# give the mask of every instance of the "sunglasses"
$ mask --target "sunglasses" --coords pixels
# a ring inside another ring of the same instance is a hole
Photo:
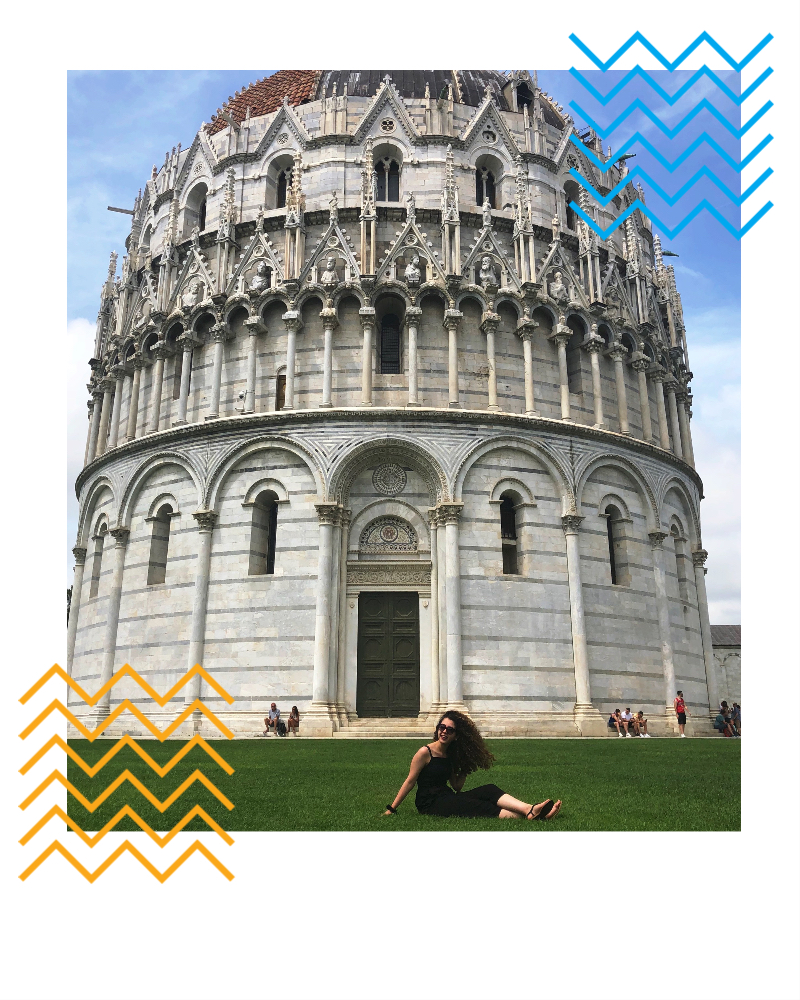
[[[437,728],[438,732],[443,733],[450,735],[454,734],[456,731],[454,727],[443,725],[445,724],[440,724]]]

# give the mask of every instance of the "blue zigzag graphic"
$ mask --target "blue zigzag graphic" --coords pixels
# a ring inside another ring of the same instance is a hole
[[[737,106],[741,106],[774,71],[769,67],[739,96],[723,82],[720,77],[706,66],[701,67],[687,82],[671,95],[645,70],[637,65],[620,82],[604,95],[582,74],[574,67],[570,69],[570,74],[588,90],[597,101],[604,106],[608,105],[630,82],[638,77],[643,80],[671,106],[675,105],[704,75],[716,83],[717,87]]]
[[[772,140],[772,136],[768,135],[749,153],[739,163],[710,136],[704,132],[681,153],[675,161],[670,161],[640,133],[636,132],[621,148],[612,160],[603,161],[588,147],[583,144],[575,135],[571,135],[571,141],[598,169],[602,173],[606,173],[622,155],[638,142],[666,169],[672,173],[687,160],[689,156],[705,142],[733,169],[741,173]]]
[[[591,193],[597,202],[605,206],[631,182],[635,176],[641,176],[667,205],[673,206],[704,176],[713,182],[734,204],[741,206],[773,172],[772,168],[768,168],[741,196],[732,191],[706,166],[701,167],[674,195],[670,195],[654,181],[644,169],[637,166],[632,170],[605,196],[601,195],[583,175],[573,167],[569,173],[576,178],[584,189]]]
[[[605,130],[574,101],[570,101],[570,106],[591,126],[601,139],[605,139],[619,127],[630,115],[634,111],[638,109],[657,126],[664,135],[671,139],[676,137],[690,121],[694,119],[703,109],[708,110],[735,138],[740,139],[748,132],[773,105],[770,100],[740,129],[736,129],[720,111],[705,98],[694,107],[674,129],[669,128],[637,97]]]
[[[637,31],[613,54],[607,62],[603,61],[573,33],[568,38],[604,73],[626,52],[638,41],[669,71],[673,71],[705,41],[736,71],[740,72],[774,37],[768,33],[744,58],[741,62],[736,62],[714,38],[704,31],[680,54],[674,62],[670,62],[647,38]]]
[[[687,214],[674,228],[670,228],[637,198],[616,221],[605,230],[601,227],[585,213],[576,202],[570,201],[570,208],[604,241],[637,209],[669,237],[673,238],[704,209],[715,218],[737,239],[741,239],[774,205],[771,201],[766,203],[741,229],[737,229],[712,205],[705,198]]]

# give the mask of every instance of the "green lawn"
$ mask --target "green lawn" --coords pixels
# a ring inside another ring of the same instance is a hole
[[[394,818],[380,815],[386,802],[390,802],[406,775],[410,759],[419,744],[409,740],[315,740],[289,737],[234,741],[213,741],[213,746],[236,771],[230,777],[197,746],[162,779],[127,746],[92,779],[69,760],[68,779],[91,801],[126,767],[162,801],[195,769],[201,769],[236,807],[230,812],[197,782],[162,815],[130,783],[125,783],[92,815],[70,794],[68,812],[85,830],[97,830],[125,804],[129,804],[157,831],[169,830],[197,803],[227,831],[376,830],[740,830],[740,741],[718,739],[582,740],[488,740],[498,763],[489,771],[470,775],[465,788],[492,782],[525,801],[562,798],[565,805],[554,823],[448,819],[420,816],[413,805],[413,791]],[[69,741],[87,763],[94,764],[110,749],[110,741]],[[139,741],[141,746],[162,766],[182,747],[180,742]],[[194,818],[187,830],[208,829],[201,819]],[[129,819],[121,820],[117,830],[137,829]]]

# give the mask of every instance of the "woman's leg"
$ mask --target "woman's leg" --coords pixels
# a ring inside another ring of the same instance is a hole
[[[497,805],[501,807],[501,812],[499,818],[517,818],[528,817],[528,815],[533,809],[533,815],[529,817],[532,819],[537,817],[541,808],[548,800],[534,805],[523,802],[508,794],[504,793],[497,801]]]

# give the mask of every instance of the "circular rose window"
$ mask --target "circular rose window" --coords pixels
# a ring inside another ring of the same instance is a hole
[[[373,475],[373,485],[377,492],[383,495],[392,496],[396,495],[402,492],[406,485],[407,479],[405,471],[399,466],[395,464],[386,464],[377,468]]]
[[[389,118],[381,120],[380,127],[381,131],[385,133],[390,133],[394,131],[396,126],[394,120]]]

